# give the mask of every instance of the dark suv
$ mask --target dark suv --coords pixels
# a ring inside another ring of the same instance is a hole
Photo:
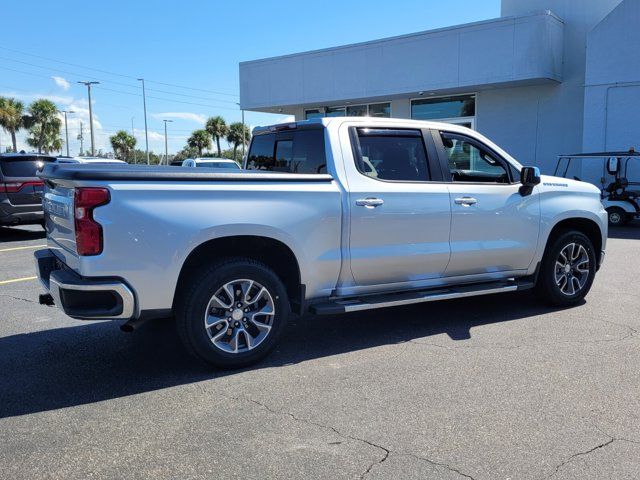
[[[43,181],[36,176],[36,171],[40,162],[45,163],[55,161],[55,157],[45,155],[21,153],[0,155],[0,225],[8,225],[41,224],[43,220],[42,194],[43,188]]]

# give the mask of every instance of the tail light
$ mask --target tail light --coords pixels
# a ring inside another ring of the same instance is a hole
[[[12,182],[0,183],[0,193],[17,193],[23,188],[27,186],[42,186],[44,185],[43,181],[29,181],[25,182]]]
[[[105,188],[82,187],[75,190],[74,205],[74,212],[76,243],[77,253],[82,256],[86,256],[99,255],[103,249],[103,237],[102,228],[100,224],[93,219],[93,211],[96,207],[107,204],[110,200],[109,190]]]

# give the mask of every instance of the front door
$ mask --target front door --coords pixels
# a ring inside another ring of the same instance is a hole
[[[417,129],[378,128],[361,128],[351,127],[350,133],[354,154],[354,164],[346,165],[349,176],[349,195],[350,227],[349,248],[351,272],[358,287],[385,286],[392,288],[418,286],[421,281],[437,278],[443,275],[449,260],[449,230],[451,215],[451,208],[446,183],[430,183],[436,179],[441,182],[442,174],[439,168],[435,172],[429,158],[437,165],[437,153],[432,144],[427,144],[432,155],[428,155],[424,135],[430,132]]]
[[[474,275],[527,270],[535,255],[540,225],[540,208],[537,187],[530,195],[521,196],[518,171],[510,164],[477,139],[455,133],[441,132],[441,154],[451,175],[449,187],[452,210],[451,233],[451,259],[446,270],[446,276]]]

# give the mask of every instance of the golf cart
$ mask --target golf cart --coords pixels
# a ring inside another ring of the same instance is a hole
[[[606,152],[586,154],[564,155],[559,156],[554,175],[567,178],[573,161],[593,160],[602,162],[602,175],[600,179],[602,202],[608,213],[609,225],[618,226],[626,224],[635,218],[640,218],[640,182],[630,182],[627,177],[630,161],[638,161],[640,166],[640,153],[631,149],[627,152]],[[574,176],[575,180],[581,180]]]

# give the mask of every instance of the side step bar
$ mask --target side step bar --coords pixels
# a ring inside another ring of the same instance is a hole
[[[310,306],[311,312],[320,315],[332,315],[381,308],[452,299],[532,289],[535,283],[529,278],[515,280],[446,287],[434,289],[395,293],[388,293],[345,299],[338,299],[317,304]]]

